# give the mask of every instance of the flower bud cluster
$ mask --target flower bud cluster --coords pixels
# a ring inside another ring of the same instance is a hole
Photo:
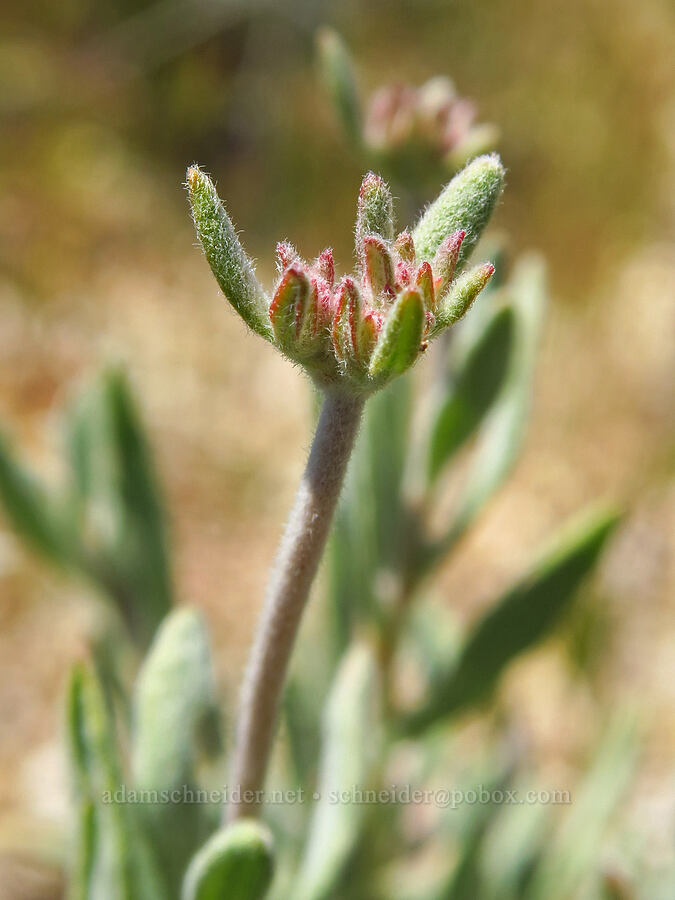
[[[427,210],[413,233],[405,229],[395,238],[392,195],[381,177],[371,172],[364,177],[359,194],[356,224],[356,273],[337,278],[332,250],[326,249],[311,263],[304,261],[290,243],[277,244],[278,283],[270,299],[260,284],[210,179],[197,166],[188,169],[187,182],[197,233],[214,274],[229,301],[251,328],[273,343],[287,357],[303,366],[320,387],[340,387],[353,393],[369,394],[412,366],[429,341],[464,315],[493,274],[494,267],[487,262],[467,271],[461,271],[493,209],[502,187],[504,171],[497,156],[477,159],[455,178]]]

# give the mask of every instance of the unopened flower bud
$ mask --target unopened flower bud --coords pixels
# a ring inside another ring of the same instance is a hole
[[[369,235],[376,235],[387,241],[393,240],[394,232],[393,209],[393,201],[389,187],[381,177],[370,171],[364,178],[361,185],[358,201],[356,227],[356,250],[357,256],[363,263],[363,239]]]

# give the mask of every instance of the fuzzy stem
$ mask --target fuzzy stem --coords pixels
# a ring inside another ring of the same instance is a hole
[[[326,542],[363,408],[363,400],[343,394],[326,392],[310,454],[280,546],[268,587],[264,608],[254,641],[242,689],[240,710],[235,744],[232,786],[239,795],[228,804],[228,820],[255,815],[259,807],[264,780],[276,728],[280,698],[284,687],[286,670],[301,618]]]

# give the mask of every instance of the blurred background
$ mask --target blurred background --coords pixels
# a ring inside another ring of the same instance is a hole
[[[674,462],[675,232],[675,14],[669,0],[573,0],[557,5],[538,0],[503,2],[260,0],[27,0],[0,10],[0,421],[33,466],[50,479],[60,477],[59,411],[75,390],[111,359],[128,368],[154,448],[169,507],[178,596],[207,612],[224,695],[234,696],[279,530],[303,464],[312,422],[309,389],[301,376],[244,328],[224,303],[197,247],[182,185],[186,164],[197,161],[212,173],[264,281],[272,283],[274,242],[287,237],[309,258],[331,244],[342,272],[351,266],[353,217],[362,164],[346,144],[316,76],[313,41],[317,27],[331,23],[351,45],[366,93],[394,79],[417,83],[444,73],[476,103],[480,119],[498,124],[509,186],[494,223],[512,252],[538,248],[549,262],[551,293],[528,441],[517,471],[442,575],[438,588],[467,621],[528,562],[536,545],[566,516],[598,496],[616,499],[630,511],[603,565],[586,617],[572,623],[586,638],[551,642],[512,668],[501,690],[518,714],[541,766],[543,784],[564,785],[596,738],[596,712],[629,702],[639,711],[641,738],[638,772],[620,813],[636,844],[659,865],[672,854],[675,813],[675,499]],[[0,842],[16,848],[59,825],[68,801],[61,744],[62,695],[67,669],[85,643],[93,613],[85,587],[38,564],[0,520]]]

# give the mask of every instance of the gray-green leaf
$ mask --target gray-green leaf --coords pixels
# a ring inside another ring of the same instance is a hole
[[[371,648],[364,644],[354,644],[347,653],[337,672],[325,712],[318,790],[320,796],[312,816],[308,841],[292,895],[295,900],[324,900],[334,895],[344,874],[344,870],[358,842],[364,807],[353,799],[351,791],[366,788],[372,761],[377,753],[377,668]]]
[[[495,685],[504,668],[518,655],[538,642],[550,632],[584,580],[593,568],[607,539],[618,522],[618,514],[613,511],[594,511],[583,516],[582,520],[564,529],[531,572],[519,581],[492,606],[468,637],[455,666],[448,673],[446,678],[438,683],[428,701],[407,723],[407,732],[419,733],[429,726],[469,705],[483,699]]]
[[[173,612],[161,625],[136,681],[133,707],[132,768],[135,787],[161,798],[163,792],[178,791],[179,798],[171,802],[150,802],[142,804],[140,812],[157,847],[164,869],[171,874],[170,882],[178,883],[189,858],[207,835],[213,817],[209,808],[201,803],[181,800],[183,789],[197,790],[196,774],[201,754],[200,739],[202,726],[214,713],[216,705],[215,688],[208,637],[202,616],[195,609],[183,608]]]
[[[69,893],[72,900],[167,900],[145,835],[138,822],[134,805],[124,802],[122,768],[119,758],[113,719],[102,687],[96,675],[79,665],[73,669],[68,695],[67,718],[70,754],[72,762],[77,810],[78,832]]]
[[[439,408],[432,426],[428,455],[428,481],[433,482],[446,464],[480,425],[500,390],[509,362],[514,336],[514,312],[509,306],[496,311],[489,319],[479,335],[459,364],[448,391]]]
[[[261,823],[242,819],[216,832],[193,858],[183,882],[182,900],[261,900],[267,892],[273,873],[273,852],[271,835]]]

